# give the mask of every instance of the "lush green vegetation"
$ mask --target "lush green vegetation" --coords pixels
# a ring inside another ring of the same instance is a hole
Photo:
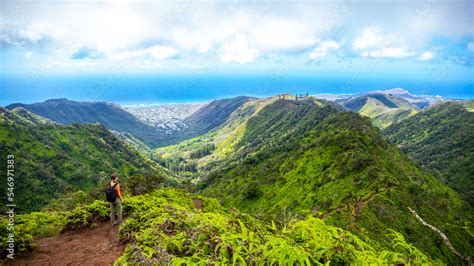
[[[383,131],[383,134],[393,143],[397,145],[411,158],[421,166],[431,171],[434,175],[457,191],[467,200],[474,205],[474,112],[470,111],[466,108],[472,107],[474,100],[469,102],[451,102],[439,104],[425,110],[412,117],[390,127]]]
[[[182,175],[184,171],[185,172],[190,172],[192,173],[197,172],[197,163],[192,161],[190,162],[181,157],[169,158],[164,158],[159,156],[153,155],[151,155],[151,158],[157,162],[164,167],[165,167],[175,173],[181,172]]]
[[[472,214],[456,193],[413,164],[396,148],[383,139],[376,128],[372,127],[370,121],[350,112],[340,112],[329,106],[321,106],[310,100],[298,101],[279,100],[267,106],[247,121],[245,130],[228,158],[217,163],[212,171],[202,173],[200,187],[205,195],[219,198],[225,206],[237,208],[268,220],[273,219],[284,220],[290,217],[304,217],[309,214],[323,218],[329,223],[349,230],[359,235],[367,235],[389,246],[389,241],[384,232],[390,227],[400,232],[419,248],[434,257],[449,262],[457,262],[455,258],[443,244],[441,238],[415,220],[407,208],[412,207],[427,220],[447,234],[457,249],[469,255],[472,236],[467,233]]]
[[[190,153],[189,155],[190,159],[196,159],[201,158],[212,153],[213,150],[215,150],[215,145],[211,143],[212,144],[207,144]]]
[[[428,257],[404,241],[403,237],[395,232],[388,232],[397,237],[392,239],[395,249],[385,250],[370,240],[363,241],[356,236],[339,228],[326,225],[322,220],[310,217],[300,221],[292,221],[278,226],[274,223],[266,224],[235,210],[230,213],[219,205],[216,200],[199,196],[194,196],[175,190],[159,190],[150,195],[134,198],[130,204],[133,214],[120,229],[121,240],[131,241],[125,252],[117,262],[117,264],[125,263],[158,264],[168,263],[177,264],[181,263],[206,265],[216,263],[241,264],[272,264],[276,262],[283,265],[299,264],[304,265],[324,264],[329,262],[338,263],[424,263],[431,262]]]
[[[474,112],[474,100],[470,100],[466,101],[460,102],[462,106],[463,106],[470,112]]]
[[[234,147],[242,136],[245,131],[247,121],[265,107],[278,99],[278,96],[265,99],[257,99],[248,101],[236,110],[228,117],[227,121],[215,129],[203,135],[181,142],[178,144],[157,149],[152,157],[154,159],[162,165],[166,167],[171,164],[171,169],[181,175],[197,177],[200,172],[205,172],[213,168],[217,162],[226,159],[234,153]],[[190,165],[194,166],[189,170]],[[202,152],[203,148],[206,152]],[[201,155],[196,157],[196,154]]]
[[[211,127],[202,126],[205,133],[174,145],[154,150],[149,160],[99,125],[80,125],[62,126],[20,109],[9,111],[0,108],[0,149],[16,156],[19,195],[17,205],[28,211],[41,208],[45,211],[18,215],[16,230],[19,252],[34,249],[34,239],[91,226],[109,219],[107,202],[90,200],[103,197],[103,186],[112,172],[121,176],[126,194],[124,212],[128,219],[120,228],[120,240],[128,245],[116,264],[252,264],[305,265],[328,264],[459,264],[463,263],[448,249],[440,235],[420,223],[410,212],[410,207],[427,222],[446,234],[456,250],[465,256],[472,256],[473,236],[470,223],[473,219],[472,209],[450,188],[438,180],[440,174],[433,170],[435,177],[418,166],[431,167],[423,163],[414,163],[395,146],[387,141],[369,119],[352,112],[343,111],[336,104],[310,98],[293,100],[273,98],[247,100]],[[460,163],[450,171],[472,173],[472,116],[459,104],[447,104],[431,108],[403,121],[401,125],[423,114],[415,128],[400,128],[403,141],[423,141],[413,146],[395,141],[410,156],[420,149],[425,155],[436,150],[431,144],[441,149],[438,156],[427,159]],[[385,99],[367,99],[359,110],[369,111],[368,102],[377,100],[374,111],[382,104],[396,110],[387,100],[397,105],[396,99]],[[156,188],[179,183],[195,195],[178,189]],[[139,143],[143,152],[148,152],[147,148],[133,137],[121,135],[129,143]],[[159,164],[180,175],[182,179],[173,179]],[[2,217],[0,236],[4,241],[6,220]],[[473,104],[467,101],[463,106],[471,109]],[[391,126],[384,133],[399,130]]]
[[[193,195],[177,189],[160,189],[149,194],[126,198],[125,214],[130,216],[120,228],[120,238],[127,246],[125,251],[117,261],[116,265],[129,264],[196,264],[200,265],[215,264],[249,264],[310,265],[331,263],[336,264],[426,264],[437,263],[407,242],[401,234],[391,230],[385,232],[390,239],[390,247],[386,248],[367,238],[362,239],[351,233],[342,229],[328,225],[322,220],[309,216],[302,220],[293,220],[286,223],[265,223],[235,210],[229,211],[223,207],[214,199]],[[92,204],[69,212],[49,212],[32,213],[18,216],[15,229],[18,251],[22,253],[35,248],[33,239],[56,234],[60,231],[71,230],[94,226],[99,222],[108,219],[107,203],[101,201],[97,201]],[[5,252],[5,219],[0,219],[1,228],[0,237],[2,241],[1,252]]]
[[[15,155],[15,202],[17,206],[17,212],[27,212],[40,210],[53,200],[65,195],[67,200],[75,192],[81,190],[95,197],[91,198],[103,197],[103,185],[106,185],[111,174],[115,173],[126,181],[135,175],[147,174],[164,178],[170,180],[169,174],[157,164],[127,146],[102,126],[89,124],[65,126],[49,123],[45,120],[38,120],[36,116],[22,109],[11,111],[4,110],[0,115],[0,151],[2,158],[6,158],[7,154]],[[5,191],[6,182],[0,182],[0,190]],[[1,164],[0,170],[6,173],[6,164]],[[6,193],[1,193],[2,202],[6,202]],[[3,204],[0,209],[3,213],[5,208]]]
[[[350,99],[341,103],[344,106],[350,110],[371,118],[372,123],[379,128],[385,128],[392,124],[399,122],[415,114],[417,107],[404,99],[393,95],[376,93],[377,94],[370,94]]]
[[[244,96],[239,96],[239,97],[215,100],[204,106],[183,121],[187,125],[186,129],[174,133],[174,134],[166,136],[160,145],[161,146],[176,144],[188,139],[204,134],[220,126],[227,121],[229,117],[233,112],[252,99],[252,98]]]

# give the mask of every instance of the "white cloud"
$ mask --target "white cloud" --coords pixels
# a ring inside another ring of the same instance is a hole
[[[57,47],[73,51],[81,47],[90,47],[97,50],[104,51],[118,50],[128,48],[150,38],[154,37],[152,25],[148,19],[142,16],[133,8],[129,8],[123,3],[111,4],[109,5],[97,3],[82,3],[64,2],[53,5],[37,2],[28,3],[27,10],[22,10],[23,12],[18,13],[14,20],[8,20],[4,26],[10,29],[17,29],[9,32],[14,38],[27,41],[34,44],[46,39],[53,49]]]
[[[335,50],[340,48],[341,46],[340,44],[334,41],[330,40],[326,41],[324,41],[318,42],[317,46],[309,55],[310,59],[314,59],[319,57],[327,55],[328,51],[331,50]]]
[[[159,60],[168,59],[178,55],[178,51],[173,47],[165,46],[155,46],[148,48],[147,51],[153,58]]]
[[[219,58],[221,62],[228,63],[234,62],[242,64],[246,64],[255,61],[259,54],[259,51],[251,46],[246,36],[240,34],[234,38],[223,43],[219,50]]]
[[[169,46],[156,45],[144,49],[140,49],[122,52],[114,53],[109,53],[109,56],[111,59],[118,60],[141,59],[140,58],[144,59],[149,58],[157,60],[163,60],[172,58],[178,55],[179,53],[177,49],[173,47]]]
[[[27,11],[14,18],[20,22],[15,27],[23,28],[29,39],[37,41],[47,35],[58,46],[67,47],[72,51],[82,47],[90,47],[105,53],[132,51],[143,43],[155,40],[174,46],[181,52],[212,53],[231,37],[240,34],[246,35],[249,43],[261,52],[287,52],[300,51],[311,47],[316,43],[325,14],[332,14],[330,4],[316,8],[302,8],[305,4],[288,5],[283,3],[273,3],[269,5],[241,4],[237,3],[230,6],[217,2],[196,3],[150,2],[87,2],[62,2],[51,6],[39,1],[27,6]],[[6,4],[4,13],[8,14],[16,8],[13,4]]]
[[[364,29],[360,35],[352,42],[352,49],[360,53],[361,57],[384,58],[401,58],[414,56],[415,52],[411,51],[405,44],[405,40],[397,33],[384,33],[380,28],[376,27],[369,27]]]
[[[317,40],[350,39],[348,47],[363,57],[387,57],[396,58],[414,56],[414,51],[426,51],[439,37],[456,39],[474,35],[472,24],[472,9],[474,5],[471,0],[459,0],[455,1],[439,0],[429,4],[415,1],[406,4],[394,3],[388,5],[379,1],[365,1],[353,3],[349,1],[282,1],[272,1],[266,4],[256,4],[250,1],[206,1],[202,2],[184,1],[59,1],[53,5],[48,1],[33,1],[18,11],[19,4],[14,1],[5,1],[0,12],[0,28],[7,29],[0,34],[0,44],[4,47],[19,46],[35,52],[35,58],[41,59],[42,54],[67,59],[81,47],[88,47],[107,55],[99,59],[104,61],[144,59],[162,60],[178,56],[185,58],[182,63],[200,63],[185,60],[203,59],[208,60],[217,55],[221,61],[229,62],[248,63],[255,61],[257,57],[277,58],[281,55],[308,54],[312,58],[323,56],[336,49],[346,48]],[[474,52],[474,43],[467,44],[467,49]]]
[[[435,55],[433,52],[429,51],[424,51],[418,58],[419,61],[429,61],[433,59]]]
[[[0,35],[0,44],[4,44],[8,47],[9,46],[22,46],[35,45],[45,37],[34,31],[22,28],[11,28],[3,31]]]
[[[192,22],[187,25],[179,25],[169,30],[170,39],[183,51],[195,51],[199,53],[215,52],[211,50],[217,47],[225,41],[234,36],[240,32],[246,32],[245,27],[245,21],[237,17],[230,17],[226,20],[222,20],[211,15],[206,16],[211,16],[206,19],[201,19],[195,20],[193,15],[190,19]]]
[[[472,52],[474,52],[474,42],[469,42],[467,46],[467,49]]]
[[[171,38],[182,50],[187,51],[192,51],[194,50],[200,53],[205,53],[209,51],[213,46],[215,42],[209,33],[206,32],[192,31],[181,27],[176,29],[171,33],[172,37]]]
[[[278,51],[294,51],[306,49],[314,45],[317,41],[316,29],[310,23],[293,18],[269,17],[268,16],[260,22],[262,23],[256,23],[248,30],[251,34],[251,40],[259,50],[271,52]]]
[[[178,47],[186,51],[196,51],[200,53],[212,52],[212,48],[218,48],[225,42],[238,35],[245,35],[248,41],[253,47],[261,52],[291,52],[304,50],[309,48],[315,44],[317,40],[317,26],[312,21],[273,15],[269,14],[263,17],[252,11],[245,13],[237,11],[235,13],[223,18],[221,14],[207,14],[201,15],[198,20],[190,19],[192,22],[187,25],[179,25],[169,30],[171,38]]]
[[[19,36],[20,36],[32,43],[35,43],[41,40],[43,37],[41,34],[32,29],[23,29],[19,30]]]
[[[139,58],[144,56],[145,54],[144,50],[131,50],[133,51],[118,52],[114,53],[110,52],[108,53],[108,57],[114,60],[127,60]]]
[[[395,38],[395,36],[387,34],[383,34],[380,28],[376,27],[368,27],[363,30],[362,34],[353,41],[352,46],[353,50],[361,50],[373,48],[375,47],[386,46],[392,43]]]
[[[33,54],[31,51],[29,51],[25,53],[24,56],[26,58],[31,58]]]
[[[365,52],[361,55],[364,57],[383,58],[401,58],[413,56],[415,53],[411,51],[407,51],[405,47],[387,47],[379,50],[374,50],[369,52]]]

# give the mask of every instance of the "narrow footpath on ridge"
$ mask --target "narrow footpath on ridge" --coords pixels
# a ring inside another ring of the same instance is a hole
[[[8,265],[111,265],[119,257],[123,250],[124,246],[119,243],[118,236],[118,226],[112,226],[107,222],[99,224],[94,228],[90,228],[78,231],[70,231],[65,233],[50,237],[39,239],[35,241],[38,245],[35,250],[22,256],[15,257],[15,260],[9,262]]]

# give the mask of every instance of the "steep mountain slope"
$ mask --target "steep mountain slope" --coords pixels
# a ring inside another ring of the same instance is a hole
[[[32,113],[21,107],[18,107],[10,111],[10,110],[0,107],[0,123],[13,123],[26,126],[30,125],[49,124],[53,124],[53,122],[45,118],[38,115]]]
[[[429,174],[425,173],[404,156],[400,151],[382,138],[377,129],[373,128],[368,120],[349,112],[341,112],[327,105],[318,105],[312,100],[298,101],[278,100],[263,108],[259,113],[249,119],[242,135],[232,149],[230,156],[214,165],[211,172],[202,174],[200,187],[205,195],[216,197],[227,207],[234,207],[265,218],[285,220],[289,217],[311,214],[324,218],[327,222],[388,244],[385,232],[390,228],[400,232],[418,247],[432,256],[456,264],[457,260],[442,242],[441,238],[416,220],[408,208],[413,209],[427,221],[446,233],[455,247],[464,254],[470,255],[472,237],[466,237],[466,224],[472,220],[472,214],[465,211],[466,206],[456,193]]]
[[[154,154],[159,158],[154,158],[163,165],[182,173],[191,170],[195,172],[206,169],[208,165],[213,163],[217,160],[222,160],[228,156],[233,152],[230,148],[241,136],[245,128],[245,123],[265,106],[275,101],[277,97],[265,99],[252,99],[243,104],[231,114],[225,122],[218,127],[205,134],[183,141],[177,144],[156,149]],[[197,154],[209,147],[213,147],[215,149],[208,149],[209,152],[200,156],[191,156]]]
[[[264,107],[284,97],[280,95],[272,97],[259,99],[253,99],[248,101],[233,112],[224,123],[207,133],[179,143],[178,144],[156,149],[155,152],[155,159],[163,165],[183,175],[194,177],[205,171],[211,169],[222,160],[225,160],[234,153],[233,148],[242,137],[245,132],[248,120],[259,113]],[[320,106],[328,105],[339,110],[344,110],[341,106],[329,101],[307,98],[309,100]],[[284,95],[285,99],[295,99],[295,96]]]
[[[206,133],[222,125],[229,117],[232,113],[247,102],[255,98],[243,96],[233,98],[216,100],[204,106],[183,121],[187,127],[183,130],[177,132],[170,136],[163,142],[161,146],[171,145]]]
[[[473,105],[474,101],[468,102],[450,102],[436,105],[420,112],[412,117],[386,128],[383,133],[390,141],[398,146],[411,158],[421,166],[432,171],[434,175],[457,191],[467,200],[474,205],[474,113],[465,108]]]
[[[30,113],[23,109],[17,108],[10,111],[2,109],[0,116],[0,149],[2,158],[7,158],[7,153],[15,156],[15,202],[19,212],[39,210],[54,199],[81,190],[92,193],[96,189],[101,198],[103,193],[98,186],[108,181],[109,174],[116,173],[122,177],[132,176],[143,173],[168,178],[169,176],[159,165],[143,157],[139,153],[123,144],[120,140],[102,126],[89,124],[85,125],[72,124],[67,126],[50,123],[45,119]],[[2,163],[0,167],[2,172],[6,172],[7,163]],[[5,191],[6,182],[0,182],[0,190]],[[6,201],[6,194],[2,192],[2,200]],[[6,207],[2,205],[2,211]]]
[[[402,98],[407,101],[418,109],[423,109],[439,102],[443,101],[447,100],[446,99],[440,96],[420,95],[414,95],[412,94],[408,91],[401,88],[393,88],[393,89],[373,91],[371,92],[366,93],[369,94],[373,94],[375,93],[395,96],[401,98]]]
[[[8,109],[13,109],[17,107],[21,107],[29,111],[59,123],[68,125],[74,123],[99,123],[108,129],[120,132],[127,132],[151,146],[156,146],[162,138],[157,129],[141,121],[131,114],[115,104],[104,102],[78,102],[65,99],[52,99],[44,102],[31,104],[12,104],[5,107]]]
[[[233,112],[242,105],[253,98],[241,96],[240,97],[218,100],[212,102],[203,108],[200,109],[185,120],[185,121],[189,126],[188,133],[195,135],[199,135],[212,129],[218,126],[224,122],[229,116]]]
[[[178,172],[193,176],[199,175],[195,172],[211,170],[221,160],[225,160],[234,153],[234,147],[244,134],[246,129],[248,120],[256,115],[265,107],[284,97],[280,95],[268,98],[254,99],[248,101],[231,114],[225,123],[207,133],[179,143],[175,145],[168,146],[156,149],[155,153],[158,158],[154,158],[164,165],[168,166]],[[341,112],[345,108],[335,102],[310,97],[306,98],[319,106],[329,106]],[[294,99],[295,96],[285,95],[285,99]]]
[[[380,128],[384,128],[392,124],[400,121],[416,113],[418,106],[411,103],[406,99],[389,94],[383,93],[373,93],[338,101],[338,102],[348,109],[352,111],[371,118],[374,125]]]

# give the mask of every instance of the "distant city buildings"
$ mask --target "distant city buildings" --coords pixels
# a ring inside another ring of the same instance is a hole
[[[136,105],[124,106],[123,108],[127,111],[131,113],[135,116],[142,121],[155,127],[160,130],[162,130],[167,134],[172,134],[173,132],[180,131],[188,127],[184,121],[184,120],[204,105],[205,104],[165,104],[161,105]]]

